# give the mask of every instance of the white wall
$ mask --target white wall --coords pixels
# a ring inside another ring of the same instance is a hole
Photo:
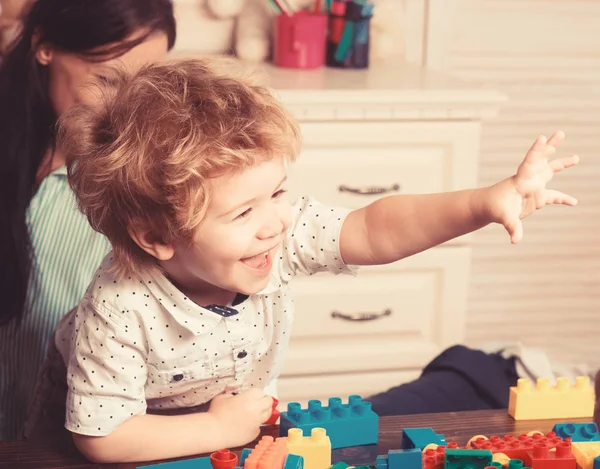
[[[561,151],[563,155],[573,152],[581,156],[581,166],[558,176],[552,186],[579,197],[579,206],[573,209],[560,207],[547,208],[525,222],[525,240],[518,246],[508,246],[506,235],[497,227],[487,228],[475,236],[474,260],[469,308],[468,342],[475,345],[493,339],[514,339],[548,348],[555,359],[586,362],[600,367],[600,1],[589,0],[429,0],[433,23],[429,25],[430,39],[427,45],[431,63],[462,78],[497,89],[509,96],[510,100],[498,117],[484,126],[480,174],[481,184],[491,183],[513,172],[524,152],[538,134],[564,129],[568,139]]]

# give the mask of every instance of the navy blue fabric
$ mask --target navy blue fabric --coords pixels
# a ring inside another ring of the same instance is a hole
[[[446,349],[425,367],[420,377],[414,381],[400,385],[366,399],[372,403],[373,410],[381,416],[390,415],[398,415],[508,408],[509,386],[515,386],[518,378],[514,358],[507,359],[498,354],[489,354],[458,345]]]

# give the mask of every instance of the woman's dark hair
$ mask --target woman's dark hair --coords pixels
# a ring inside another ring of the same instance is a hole
[[[20,320],[24,312],[29,278],[34,260],[26,217],[29,204],[36,190],[36,176],[48,151],[54,150],[57,117],[48,96],[48,71],[36,61],[33,44],[49,44],[58,50],[77,54],[92,61],[104,60],[121,56],[156,32],[164,32],[168,37],[169,50],[175,43],[176,29],[171,0],[35,0],[24,19],[22,31],[0,65],[0,326],[14,319]],[[141,36],[134,33],[145,32]]]

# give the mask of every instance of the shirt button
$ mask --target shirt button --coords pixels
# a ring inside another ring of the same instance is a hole
[[[184,375],[182,374],[178,374],[173,376],[173,380],[177,382],[177,381],[181,381],[184,377]]]
[[[237,358],[242,359],[246,357],[247,356],[247,352],[246,351],[242,351],[238,353]]]

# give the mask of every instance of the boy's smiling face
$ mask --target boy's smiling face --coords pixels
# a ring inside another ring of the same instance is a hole
[[[267,286],[274,258],[281,243],[282,236],[291,223],[291,206],[285,195],[286,168],[283,158],[276,158],[239,172],[218,177],[211,180],[210,201],[203,221],[199,227],[192,244],[178,243],[174,245],[174,253],[170,260],[160,262],[169,277],[191,298],[204,305],[217,302],[222,303],[236,293],[256,294]]]

